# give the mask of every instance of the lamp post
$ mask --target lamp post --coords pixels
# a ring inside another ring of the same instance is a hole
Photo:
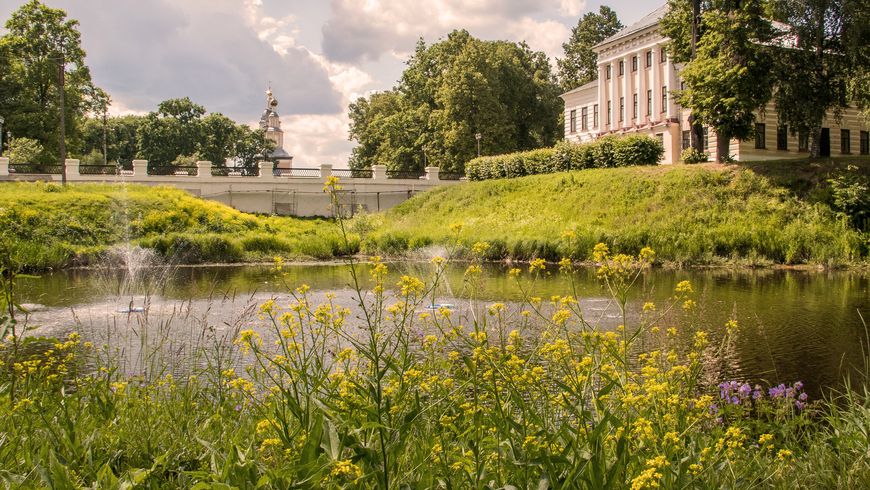
[[[479,159],[480,155],[480,143],[482,136],[483,135],[479,132],[478,131],[475,135],[475,137],[477,144],[477,156]]]
[[[5,120],[1,115],[0,117],[0,155],[2,155],[3,147],[3,125],[5,121]]]

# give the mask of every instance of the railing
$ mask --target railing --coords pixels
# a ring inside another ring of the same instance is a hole
[[[341,178],[361,178],[370,179],[374,177],[373,170],[367,169],[332,169],[332,175]]]
[[[439,180],[443,180],[454,181],[460,180],[465,177],[465,174],[460,172],[439,172]]]
[[[387,170],[386,173],[387,178],[392,179],[420,179],[424,174],[423,172],[417,171],[391,170]]]
[[[274,171],[276,176],[283,177],[321,178],[321,168],[299,168],[283,169],[277,168]]]
[[[26,174],[63,174],[63,165],[57,164],[9,164],[9,173]]]
[[[211,167],[211,175],[214,176],[224,177],[229,176],[254,177],[259,176],[259,168],[231,167]]]
[[[79,175],[119,175],[119,165],[80,165],[79,168]]]
[[[198,176],[198,168],[195,166],[180,166],[169,165],[165,166],[148,166],[148,175],[155,176]]]

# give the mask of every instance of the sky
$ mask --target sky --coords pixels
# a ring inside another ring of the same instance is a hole
[[[188,96],[211,112],[220,112],[242,123],[255,125],[265,106],[265,89],[271,84],[285,132],[285,148],[294,158],[294,165],[312,167],[325,163],[345,167],[354,143],[348,140],[347,106],[359,97],[394,87],[419,37],[431,44],[459,27],[481,39],[526,41],[532,49],[547,53],[555,70],[555,59],[563,54],[561,46],[580,17],[604,4],[613,8],[626,26],[663,4],[664,0],[283,0],[43,0],[47,5],[67,11],[70,18],[77,19],[93,80],[113,97],[112,114],[148,113],[165,99]],[[25,0],[0,0],[0,25]]]

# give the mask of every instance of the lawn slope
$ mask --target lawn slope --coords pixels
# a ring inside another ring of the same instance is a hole
[[[632,253],[647,245],[653,248],[662,260],[691,264],[732,263],[769,264],[817,263],[831,265],[859,262],[867,256],[867,235],[857,232],[826,203],[825,181],[834,167],[804,167],[800,173],[788,165],[728,166],[710,164],[694,166],[671,166],[600,169],[479,182],[441,188],[421,194],[382,215],[370,218],[374,229],[362,243],[365,251],[394,253],[451,240],[451,224],[462,223],[461,239],[467,245],[479,240],[491,242],[490,258],[528,259],[535,257],[554,259],[567,255],[587,259],[595,243],[605,242],[615,250]],[[565,239],[566,230],[572,231],[575,238]]]
[[[274,254],[292,258],[329,258],[346,252],[339,239],[336,226],[330,221],[257,216],[243,213],[222,204],[197,198],[179,189],[130,185],[74,184],[65,187],[49,183],[3,183],[0,187],[0,245],[8,251],[5,255],[28,271],[84,264],[110,257],[104,253],[117,244],[130,242],[154,249],[166,258],[178,263],[229,262],[270,259]]]

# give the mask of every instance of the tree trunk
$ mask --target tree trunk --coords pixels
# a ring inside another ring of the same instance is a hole
[[[717,162],[724,163],[730,160],[730,140],[731,138],[725,135],[717,133]]]
[[[821,125],[817,124],[813,124],[813,125],[809,130],[809,149],[811,158],[818,158],[820,154]]]
[[[65,64],[63,55],[61,55],[59,66],[59,100],[60,116],[59,147],[60,161],[62,172],[62,182],[65,186],[67,180],[66,165],[65,166],[66,154],[65,131]]]

